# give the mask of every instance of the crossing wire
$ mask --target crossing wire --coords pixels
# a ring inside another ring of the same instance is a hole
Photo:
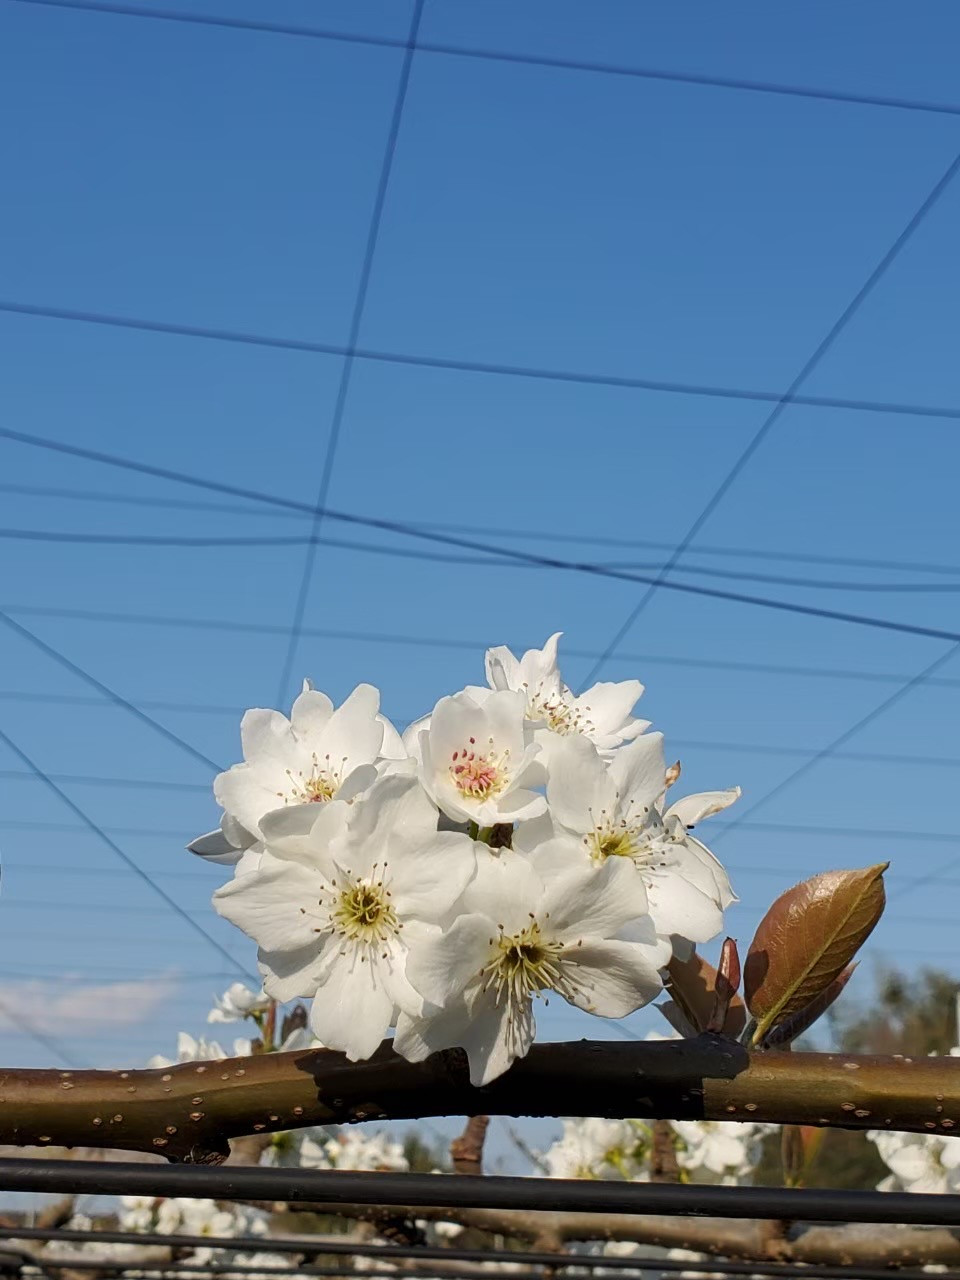
[[[8,614],[0,610],[0,622],[97,691],[111,702],[119,706],[166,739],[183,750],[196,760],[216,773],[222,772],[221,767],[181,737],[164,726],[57,649],[15,620]]]
[[[436,41],[420,41],[417,48],[424,53],[517,65],[582,72],[701,87],[706,87],[847,104],[935,114],[960,115],[960,106],[906,97],[878,95],[699,73],[633,66],[608,62],[462,46]],[[387,35],[361,34],[262,20],[199,14],[144,5],[135,6],[101,0],[7,0],[11,2],[41,7],[141,18],[365,46],[403,49],[403,40]]]
[[[60,618],[125,625],[139,625],[217,631],[239,634],[285,635],[287,628],[278,624],[218,618],[181,617],[177,615],[84,609],[6,603],[0,609],[13,616]],[[904,673],[742,661],[667,654],[630,653],[618,655],[621,662],[669,666],[695,670],[717,670],[753,674],[889,684],[899,684],[913,677]],[[319,639],[458,651],[476,652],[501,642],[502,638],[477,640],[377,631],[306,627],[302,635]],[[191,713],[241,715],[245,707],[173,701],[137,699],[137,705],[143,708]],[[73,703],[77,705],[100,705],[100,699],[78,696],[7,690],[0,692],[0,699]],[[955,689],[960,688],[960,678],[932,677],[927,682],[930,686]],[[564,649],[568,657],[595,658],[600,651],[572,646]]]
[[[746,446],[723,477],[668,559],[667,563],[630,611],[582,682],[583,687],[591,686],[665,581],[669,573],[686,552],[697,535],[716,510],[794,399],[797,393],[815,371],[929,214],[936,206],[960,167],[960,153],[958,153],[927,195],[906,225],[800,369],[780,399],[755,432]]]
[[[261,979],[247,969],[183,907],[160,886],[142,867],[121,848],[99,824],[64,791],[51,775],[45,772],[10,736],[6,731],[0,728],[0,739],[34,776],[46,786],[71,812],[92,833],[177,916],[193,931],[198,934],[228,962],[231,968],[259,985]]]
[[[781,392],[527,366],[488,361],[459,359],[359,347],[353,350],[354,359],[391,365],[487,375],[698,397],[777,404],[783,396]],[[0,312],[117,328],[341,357],[348,355],[348,348],[340,344],[259,334],[205,326],[184,324],[34,303],[0,298]],[[960,407],[803,394],[795,394],[790,402],[795,406],[918,417],[960,420]]]
[[[420,24],[425,0],[414,0],[409,29],[402,62],[372,211],[369,223],[359,279],[352,312],[345,356],[342,365],[311,527],[311,538],[305,556],[285,655],[282,663],[277,698],[278,704],[283,704],[300,640],[316,557],[316,540],[321,530],[351,383],[355,357],[383,215],[388,187],[396,151]]]
[[[611,580],[652,585],[655,581],[661,589],[789,613],[930,638],[960,642],[960,632],[853,613],[767,597],[656,578],[623,570],[612,569],[590,562],[572,561],[490,544],[475,539],[429,531],[406,522],[345,512],[326,507],[324,518],[354,526],[372,528],[434,543],[507,556],[511,559],[547,568],[563,569]],[[0,437],[207,490],[249,498],[289,509],[315,513],[315,506],[237,485],[212,480],[166,467],[160,467],[111,454],[0,427]]]
[[[952,659],[960,650],[960,643],[956,643],[945,651],[877,705],[837,736],[818,750],[738,816],[725,824],[715,837],[713,842],[725,838],[794,783],[803,777],[904,698]]]
[[[0,540],[23,541],[43,543],[129,547],[182,548],[282,548],[305,546],[310,551],[320,545],[362,553],[421,561],[485,567],[537,569],[542,567],[506,557],[443,553],[332,537],[318,533],[271,536],[244,535],[240,536],[172,534],[160,535],[10,528],[0,528]],[[960,592],[960,582],[919,583],[844,581],[725,569],[701,565],[619,560],[597,561],[598,568],[637,569],[660,573],[668,571],[705,577],[829,591],[912,594],[952,594]],[[303,635],[302,611],[298,611],[299,624],[296,628],[298,637]]]
[[[231,514],[279,519],[299,519],[302,513],[260,508],[259,506],[204,503],[182,499],[163,498],[86,489],[43,486],[8,482],[0,484],[0,492],[21,496],[41,497],[169,509],[201,511],[205,514]],[[700,543],[696,549],[699,555],[875,569],[907,573],[939,574],[954,577],[960,575],[960,565],[948,565],[938,562],[920,562],[775,550],[764,548],[725,547]],[[498,525],[493,535],[499,538],[672,551],[675,544],[655,540],[583,533],[503,528]],[[419,528],[465,533],[491,534],[489,527],[438,522],[416,522]]]

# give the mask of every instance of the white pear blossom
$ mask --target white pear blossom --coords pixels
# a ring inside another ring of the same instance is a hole
[[[693,822],[734,802],[740,789],[688,797],[664,810],[666,779],[662,733],[649,733],[620,748],[608,762],[602,759],[595,746],[582,736],[566,739],[553,753],[547,791],[549,823],[554,833],[576,836],[582,860],[597,866],[615,859],[635,868],[634,887],[640,910],[648,910],[660,935],[677,935],[691,942],[706,942],[721,930],[724,909],[736,899],[721,863],[688,831]],[[521,850],[542,841],[548,827],[542,819],[518,830],[514,842]]]
[[[867,1136],[874,1142],[883,1161],[891,1173],[878,1186],[878,1190],[893,1190],[917,1193],[955,1193],[960,1191],[960,1138],[937,1134],[900,1133],[883,1130],[868,1131]]]
[[[476,863],[473,840],[463,834],[437,831],[437,811],[414,778],[390,775],[375,783],[362,805],[322,807],[305,830],[303,814],[276,813],[264,821],[267,847],[258,870],[233,880],[214,894],[214,907],[260,945],[260,965],[267,993],[281,1001],[314,996],[310,1026],[322,1042],[355,1060],[371,1055],[401,1010],[419,1014],[423,1000],[407,978],[408,956],[439,927],[472,876]]]
[[[387,1171],[406,1172],[409,1168],[409,1163],[400,1144],[383,1132],[365,1133],[361,1130],[343,1129],[335,1136],[320,1140],[316,1137],[307,1137],[301,1146],[300,1163],[303,1168],[332,1168],[348,1170]]]
[[[749,1174],[760,1158],[762,1138],[773,1129],[769,1125],[753,1122],[693,1120],[670,1122],[680,1141],[677,1148],[677,1160],[680,1167],[688,1171],[701,1170],[733,1183]]]
[[[371,685],[359,685],[337,709],[329,697],[306,682],[288,718],[276,710],[249,709],[240,724],[244,760],[216,777],[213,793],[224,811],[221,829],[195,840],[190,849],[210,861],[237,862],[241,853],[262,839],[261,822],[265,815],[281,807],[320,804],[336,799],[349,801],[377,779],[376,762],[382,757],[385,739],[390,757],[404,754],[398,734],[379,712],[379,692]]]
[[[203,1037],[195,1038],[185,1032],[179,1032],[177,1042],[177,1057],[172,1060],[157,1054],[148,1061],[147,1067],[160,1069],[185,1062],[219,1060],[232,1056],[236,1057],[249,1056],[252,1052],[252,1041],[248,1038],[236,1038],[233,1043],[232,1051],[227,1053],[216,1040],[207,1040]]]
[[[466,692],[441,699],[427,722],[419,722],[405,739],[418,760],[422,784],[443,812],[456,822],[474,822],[480,828],[532,818],[546,810],[546,800],[532,789],[544,782],[544,773],[537,759],[539,752],[525,718],[525,702],[522,694],[506,691],[491,694],[480,703]]]
[[[601,752],[609,752],[645,731],[651,722],[634,718],[631,712],[645,688],[638,680],[597,683],[580,695],[575,695],[562,679],[557,663],[558,643],[562,633],[551,635],[543,649],[529,649],[518,659],[505,645],[487,650],[485,664],[489,687],[494,690],[515,690],[524,693],[527,718],[538,725],[536,737],[548,760],[556,743],[570,735],[583,735],[592,741]]]
[[[543,1160],[548,1176],[555,1178],[608,1179],[631,1181],[647,1181],[650,1177],[645,1163],[650,1149],[650,1130],[638,1121],[588,1118],[563,1120],[563,1136],[544,1153]]]
[[[209,1013],[207,1019],[208,1023],[229,1023],[243,1020],[266,1012],[270,1005],[270,998],[265,992],[255,993],[243,984],[238,982],[231,985],[221,997],[215,999],[215,1006]]]
[[[438,1049],[460,1046],[468,1053],[471,1082],[482,1086],[503,1073],[516,1058],[526,1055],[535,1035],[533,1000],[554,992],[571,1004],[604,1017],[621,1018],[650,1001],[663,989],[658,971],[671,954],[651,933],[649,943],[618,941],[618,931],[636,923],[635,896],[629,891],[634,869],[615,860],[600,868],[572,866],[567,860],[553,865],[546,856],[539,865],[515,853],[499,857],[488,854],[479,860],[476,877],[463,894],[463,912],[450,927],[410,953],[409,978],[429,1004],[422,1016],[401,1015],[393,1045],[404,1057],[417,1062]]]

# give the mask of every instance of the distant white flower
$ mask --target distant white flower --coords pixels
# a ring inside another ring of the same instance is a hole
[[[467,1053],[472,1084],[486,1084],[527,1053],[535,1035],[533,1000],[555,992],[573,1005],[604,1017],[623,1017],[653,999],[662,988],[658,970],[669,957],[669,945],[657,944],[652,931],[650,944],[616,940],[618,931],[635,920],[635,898],[629,891],[634,868],[615,860],[600,868],[550,864],[549,858],[537,867],[518,853],[496,857],[489,853],[478,862],[477,876],[463,894],[463,912],[450,927],[410,953],[408,975],[428,1003],[421,1018],[404,1014],[398,1021],[394,1048],[414,1062],[437,1050],[460,1045]]]
[[[526,717],[540,726],[536,739],[550,760],[556,741],[571,735],[583,735],[592,741],[601,752],[608,752],[644,732],[651,722],[634,718],[631,713],[644,688],[638,680],[598,683],[580,695],[575,695],[562,679],[557,663],[558,632],[550,637],[543,649],[529,649],[519,659],[506,647],[490,648],[485,655],[486,674],[491,690],[520,690],[526,698]]]
[[[235,1038],[231,1054],[224,1050],[217,1041],[193,1037],[185,1032],[180,1032],[177,1041],[177,1057],[172,1060],[160,1055],[153,1056],[146,1065],[151,1068],[162,1068],[181,1063],[197,1061],[218,1060],[231,1056],[236,1057],[249,1056],[252,1052],[252,1042],[248,1038]]]
[[[692,942],[706,942],[721,930],[724,910],[735,899],[726,873],[716,857],[688,832],[694,821],[735,801],[740,790],[687,797],[663,811],[666,772],[662,734],[651,732],[620,748],[608,762],[602,759],[595,746],[583,737],[568,738],[553,751],[547,795],[553,831],[578,836],[581,858],[597,866],[615,859],[635,868],[633,890],[638,896],[638,911],[648,910],[660,935],[678,935]],[[515,833],[514,846],[525,849],[543,839],[546,824],[540,819]]]
[[[266,992],[281,1002],[315,995],[310,1017],[312,1030],[326,1046],[345,1052],[352,1060],[369,1057],[402,1009],[417,1014],[423,1001],[407,977],[408,954],[440,925],[472,875],[476,864],[473,841],[463,834],[437,832],[437,811],[414,778],[387,776],[375,783],[362,806],[323,806],[308,831],[278,813],[264,823],[269,852],[263,854],[259,870],[235,879],[214,894],[215,909],[258,942]]]
[[[465,692],[441,699],[426,724],[407,736],[408,747],[417,755],[423,786],[447,816],[457,822],[475,822],[480,828],[534,817],[546,809],[545,797],[530,789],[542,783],[545,775],[537,760],[539,752],[525,718],[524,695],[508,691],[490,694],[481,704]]]
[[[215,1006],[209,1013],[207,1019],[208,1023],[227,1023],[239,1021],[266,1012],[270,1006],[270,997],[263,992],[255,993],[240,982],[231,985],[221,997],[215,999]]]
[[[680,1141],[677,1151],[677,1163],[685,1170],[705,1170],[719,1177],[741,1178],[751,1170],[759,1159],[761,1140],[772,1127],[761,1123],[723,1121],[694,1120],[670,1122]]]
[[[644,1165],[649,1148],[649,1129],[630,1120],[586,1119],[569,1119],[563,1121],[563,1136],[546,1151],[543,1158],[549,1176],[555,1178],[598,1179],[615,1179],[631,1181],[647,1181],[649,1175]]]
[[[228,820],[222,834],[228,843],[262,836],[260,823],[265,815],[284,806],[321,804],[334,799],[349,800],[368,787],[377,777],[376,763],[383,746],[386,722],[379,713],[379,692],[370,685],[359,685],[336,710],[329,696],[306,684],[293,705],[290,719],[274,710],[253,709],[246,712],[240,725],[244,761],[216,777],[214,793]],[[205,856],[217,856],[212,847]],[[391,726],[391,741],[397,737]]]
[[[345,1170],[390,1171],[407,1172],[410,1166],[401,1145],[382,1132],[367,1133],[353,1129],[344,1129],[334,1138],[321,1139],[314,1137],[306,1138],[301,1147],[301,1168],[335,1168]]]
[[[868,1131],[867,1137],[874,1142],[884,1163],[890,1171],[890,1176],[879,1184],[879,1190],[899,1190],[915,1193],[944,1193],[960,1191],[960,1138],[936,1134],[901,1133],[884,1130]]]

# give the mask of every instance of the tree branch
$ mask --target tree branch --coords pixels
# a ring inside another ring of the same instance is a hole
[[[450,1142],[450,1153],[454,1171],[461,1174],[479,1175],[483,1173],[483,1151],[486,1134],[489,1124],[489,1117],[485,1115],[475,1115],[469,1118],[462,1134]]]
[[[219,1164],[227,1155],[231,1138],[310,1126],[371,1120],[483,1114],[746,1120],[852,1128],[951,1133],[960,1123],[960,1061],[949,1058],[911,1059],[769,1052],[751,1054],[731,1041],[707,1034],[690,1040],[626,1044],[584,1041],[537,1046],[503,1076],[484,1088],[471,1087],[462,1051],[444,1051],[414,1065],[396,1056],[386,1041],[369,1061],[353,1063],[331,1050],[313,1050],[131,1071],[71,1071],[12,1069],[0,1073],[0,1143],[47,1146],[97,1146],[154,1153],[175,1161]]]

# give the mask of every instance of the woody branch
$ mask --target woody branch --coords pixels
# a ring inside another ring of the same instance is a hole
[[[951,1058],[917,1059],[749,1051],[722,1036],[706,1034],[689,1040],[626,1044],[584,1041],[539,1045],[502,1076],[483,1088],[470,1086],[464,1054],[451,1049],[414,1064],[398,1057],[386,1041],[370,1060],[355,1063],[331,1050],[311,1050],[131,1071],[70,1071],[13,1069],[0,1073],[0,1144],[98,1147],[157,1153],[177,1162],[218,1162],[227,1156],[231,1139],[322,1124],[449,1115],[559,1116],[585,1114],[609,1117],[742,1120],[848,1128],[950,1133],[960,1121],[960,1062]]]

